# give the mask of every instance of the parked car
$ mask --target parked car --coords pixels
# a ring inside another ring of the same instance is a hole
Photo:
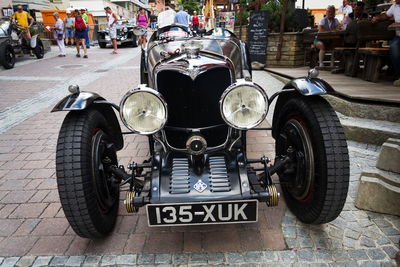
[[[127,21],[125,21],[120,24],[117,24],[117,44],[120,45],[126,45],[134,47],[138,46],[136,35],[134,33],[133,28],[136,26],[132,23]],[[109,33],[109,29],[98,30],[98,41],[100,48],[106,48],[108,44],[109,45],[112,45],[111,39]]]
[[[276,206],[281,196],[275,184],[279,183],[288,207],[303,223],[320,224],[332,221],[340,214],[346,199],[349,181],[349,160],[346,140],[342,127],[334,110],[321,95],[336,93],[330,85],[317,77],[317,70],[311,70],[308,76],[292,80],[280,91],[270,96],[257,84],[252,81],[248,50],[245,43],[239,40],[233,33],[223,29],[208,32],[200,31],[200,36],[194,36],[179,25],[172,25],[160,29],[152,35],[146,49],[142,49],[141,84],[124,95],[119,105],[109,102],[96,93],[80,91],[77,85],[68,87],[71,93],[56,105],[52,111],[68,111],[60,130],[57,147],[56,164],[58,189],[63,210],[73,230],[82,237],[93,238],[107,235],[114,227],[118,211],[119,197],[122,188],[127,191],[124,204],[128,212],[136,212],[142,207],[146,208],[149,226],[192,225],[257,222],[259,205]],[[149,158],[143,162],[131,162],[126,169],[118,164],[117,151],[124,148],[124,134],[134,134],[147,136],[150,154]],[[250,158],[246,152],[248,131],[271,131],[276,141],[276,155],[272,160],[266,157]],[[272,127],[261,127],[272,101],[276,101]],[[121,120],[129,131],[122,131],[115,111],[119,114]],[[275,173],[279,179],[272,178]]]
[[[38,34],[33,35],[31,39],[29,40],[25,37],[22,30],[14,23],[7,19],[0,19],[0,64],[6,69],[10,69],[14,67],[15,63],[15,55],[20,53],[29,54],[31,49],[36,56],[39,60],[44,57],[45,50],[42,42],[38,35]]]

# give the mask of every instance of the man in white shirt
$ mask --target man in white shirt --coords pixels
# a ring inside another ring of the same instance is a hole
[[[160,28],[173,24],[175,19],[176,13],[174,10],[172,5],[168,6],[166,6],[165,10],[159,13],[157,18],[158,28]]]
[[[353,12],[352,6],[350,5],[348,0],[343,0],[343,5],[339,7],[338,12],[339,13],[344,13],[343,24],[343,28],[346,29],[347,25],[348,24],[349,24],[351,20],[349,18],[349,14]]]
[[[396,30],[396,36],[391,40],[390,45],[390,57],[393,65],[394,71],[395,80],[393,84],[395,86],[400,86],[400,30]],[[372,18],[372,22],[374,23],[379,21],[386,20],[390,18],[394,18],[396,24],[400,24],[400,0],[396,0],[394,4],[391,6],[387,12],[380,15]]]

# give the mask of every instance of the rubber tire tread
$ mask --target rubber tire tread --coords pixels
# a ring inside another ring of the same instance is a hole
[[[99,128],[106,132],[106,120],[100,112],[94,109],[75,112],[70,112],[65,118],[60,131],[57,145],[56,162],[56,169],[58,189],[61,204],[66,217],[74,231],[80,236],[86,238],[94,238],[103,237],[113,230],[117,217],[119,201],[119,190],[114,204],[110,211],[106,214],[102,213],[98,206],[92,181],[91,160],[91,141],[95,130]]]
[[[349,181],[349,158],[346,138],[338,117],[330,105],[326,100],[319,96],[300,96],[289,99],[279,111],[278,128],[282,127],[286,122],[289,117],[297,114],[305,119],[311,139],[313,147],[315,162],[315,180],[318,180],[313,199],[306,203],[301,202],[292,197],[282,184],[282,189],[289,208],[302,222],[312,224],[321,224],[329,222],[337,218],[342,210],[345,203],[348,191]]]
[[[45,53],[43,44],[41,40],[39,39],[38,39],[36,47],[34,49],[34,53],[37,59],[42,59],[44,57],[44,53]],[[43,54],[40,53],[40,51],[38,51],[38,47],[42,47]]]
[[[6,69],[12,69],[14,67],[15,63],[15,54],[11,45],[6,42],[4,42],[0,44],[0,64]],[[13,52],[14,57],[14,61],[11,65],[6,62],[5,53],[6,55],[6,49],[8,48],[11,47],[11,49]]]

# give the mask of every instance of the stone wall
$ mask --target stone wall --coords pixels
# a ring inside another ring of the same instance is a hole
[[[242,30],[241,32],[241,36],[239,36],[240,30],[240,26],[235,26],[234,31],[235,35],[240,39],[245,42],[248,42],[248,28],[246,24],[245,26],[241,26]]]
[[[303,33],[293,33],[284,33],[280,61],[276,60],[276,55],[278,48],[279,39],[280,33],[269,33],[268,36],[267,50],[266,52],[267,58],[266,67],[296,67],[304,65],[304,59],[305,55],[303,41]],[[248,33],[247,26],[241,26],[242,28],[241,36],[239,37],[239,26],[235,26],[234,32],[242,41],[248,42]]]
[[[268,35],[267,54],[267,67],[295,67],[304,65],[304,53],[303,38],[303,34],[299,33],[284,33],[280,61],[276,60],[276,56],[278,48],[279,39],[280,33],[271,33]]]

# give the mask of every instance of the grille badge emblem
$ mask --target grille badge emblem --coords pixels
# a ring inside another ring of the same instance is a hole
[[[207,188],[207,185],[200,179],[193,185],[195,186],[193,186],[195,190],[201,193]]]

